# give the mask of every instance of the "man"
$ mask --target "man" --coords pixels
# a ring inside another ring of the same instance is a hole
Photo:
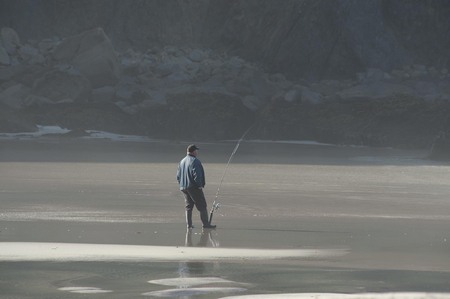
[[[203,228],[208,228],[212,229],[217,227],[209,223],[206,200],[203,191],[205,184],[205,173],[201,162],[197,157],[199,148],[194,144],[192,144],[187,147],[187,156],[180,161],[177,172],[177,180],[180,186],[180,189],[185,198],[186,208],[186,220],[188,229],[193,229],[192,220],[192,213],[194,205],[200,213],[200,217],[203,224]]]

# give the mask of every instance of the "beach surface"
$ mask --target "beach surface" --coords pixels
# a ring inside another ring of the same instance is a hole
[[[209,207],[215,199],[221,205],[212,218],[217,230],[202,231],[198,213],[194,211],[194,230],[186,231],[184,219],[184,202],[175,179],[177,164],[184,157],[188,142],[148,140],[118,142],[110,139],[89,139],[40,136],[38,139],[0,139],[0,298],[80,298],[80,294],[89,294],[89,298],[141,298],[145,297],[210,298],[237,296],[244,298],[287,298],[311,296],[361,295],[366,298],[446,298],[450,292],[450,196],[450,165],[426,160],[427,151],[332,146],[314,143],[243,141],[227,169],[226,164],[237,142],[196,142],[200,149],[199,157],[206,171],[205,193]]]

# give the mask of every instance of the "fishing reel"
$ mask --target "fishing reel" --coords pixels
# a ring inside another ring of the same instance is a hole
[[[212,207],[214,210],[218,210],[221,206],[221,204],[217,202],[218,203],[213,203]]]
[[[214,201],[211,208],[210,213],[209,220],[209,224],[211,224],[213,218],[214,212],[215,211],[220,208],[220,203],[219,203],[215,201]]]

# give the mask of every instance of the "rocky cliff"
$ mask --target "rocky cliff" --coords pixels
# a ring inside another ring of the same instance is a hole
[[[373,0],[369,1],[349,0],[157,0],[20,0],[1,0],[0,5],[0,27],[13,27],[24,40],[69,36],[98,27],[103,28],[115,47],[122,50],[132,48],[143,50],[157,46],[188,46],[222,50],[250,61],[262,63],[272,72],[279,72],[297,77],[323,79],[349,77],[368,68],[377,68],[387,71],[407,65],[418,64],[440,68],[449,66],[450,50],[450,3],[446,0]]]
[[[277,139],[314,139],[329,142],[387,146],[427,147],[438,133],[449,129],[450,81],[448,71],[450,52],[450,4],[447,0],[371,1],[341,0],[164,0],[78,0],[0,0],[0,26],[2,30],[0,49],[0,130],[5,131],[18,130],[38,124],[57,124],[72,128],[124,131],[171,138],[237,138],[251,123],[258,122],[253,137]],[[194,126],[188,133],[180,123]]]

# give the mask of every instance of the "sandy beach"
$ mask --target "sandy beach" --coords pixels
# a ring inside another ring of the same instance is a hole
[[[244,296],[311,293],[378,294],[394,293],[403,298],[432,298],[432,292],[445,296],[450,290],[449,226],[450,222],[450,166],[426,160],[427,151],[348,147],[288,142],[243,141],[230,165],[216,198],[217,191],[227,162],[236,142],[197,142],[206,173],[206,195],[209,206],[216,199],[222,207],[213,215],[217,230],[202,232],[198,213],[194,212],[194,230],[187,233],[184,221],[183,199],[175,179],[177,163],[184,156],[187,142],[167,141],[124,142],[43,137],[29,140],[0,140],[0,194],[2,206],[0,215],[0,298],[79,298],[80,294],[90,294],[90,298],[140,298],[144,296],[182,298],[218,298],[235,295]],[[200,285],[186,286],[180,281],[173,286],[176,291],[168,292],[168,286],[147,283],[159,279],[181,279],[200,278]],[[211,282],[206,278],[225,279],[227,283]],[[58,248],[68,249],[57,256]]]

